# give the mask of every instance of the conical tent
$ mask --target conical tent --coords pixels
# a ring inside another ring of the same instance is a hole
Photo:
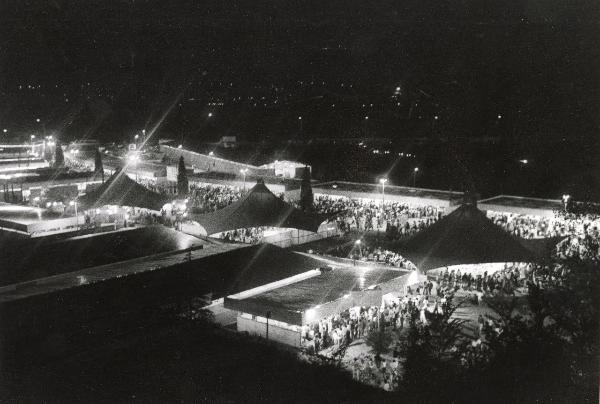
[[[106,205],[114,205],[144,208],[160,211],[164,205],[171,200],[166,196],[153,192],[129,178],[124,172],[118,170],[105,182],[97,188],[92,191],[85,194],[78,199],[78,203],[87,209],[94,208]]]
[[[205,229],[208,235],[230,230],[266,226],[292,228],[317,232],[320,225],[326,220],[328,216],[303,212],[274,195],[260,180],[247,194],[234,203],[222,209],[206,214],[193,214],[187,217],[197,222]]]
[[[401,254],[409,259],[420,269],[424,271],[450,265],[501,262],[530,262],[536,258],[535,254],[523,246],[516,237],[511,235],[488,219],[484,213],[471,204],[465,204],[460,207],[434,224],[406,240],[399,243],[396,249]]]

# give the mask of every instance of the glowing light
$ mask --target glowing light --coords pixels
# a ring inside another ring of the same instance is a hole
[[[416,271],[412,271],[407,280],[407,286],[409,286],[418,283],[419,279],[417,271],[415,270]]]
[[[349,298],[350,296],[350,294],[346,294],[342,297],[345,299]]]
[[[419,171],[419,168],[417,167],[415,167],[414,170],[415,173]]]
[[[179,147],[177,148],[182,149],[182,145],[181,144],[177,146]]]
[[[306,320],[308,321],[312,321],[316,316],[316,311],[313,309],[308,309],[306,312]]]
[[[209,118],[213,116],[212,112],[209,112],[208,115]]]
[[[210,151],[212,152],[209,152],[209,156],[214,156],[214,152]]]
[[[386,182],[387,184],[388,179],[386,178],[382,178],[379,180],[380,184],[385,185]]]
[[[361,244],[361,240],[359,239],[355,241],[356,246],[357,245],[360,245]]]

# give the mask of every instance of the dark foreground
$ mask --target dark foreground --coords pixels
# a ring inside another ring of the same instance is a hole
[[[177,320],[165,325],[151,329],[141,328],[117,339],[104,341],[100,346],[89,346],[85,351],[52,361],[23,363],[5,370],[2,375],[0,402],[101,403],[142,402],[338,402],[387,402],[390,394],[354,382],[349,375],[333,365],[317,365],[301,362],[294,353],[265,342],[200,323]]]

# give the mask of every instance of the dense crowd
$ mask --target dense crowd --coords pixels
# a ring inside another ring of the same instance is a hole
[[[495,223],[514,235],[525,238],[542,238],[563,237],[567,239],[557,245],[557,255],[562,258],[577,256],[584,258],[600,257],[600,215],[594,214],[584,214],[562,213],[550,218],[544,217],[493,212],[488,212],[488,216]]]
[[[190,184],[189,205],[195,213],[203,213],[212,212],[225,207],[235,202],[241,198],[243,194],[243,192],[240,188],[227,186]]]
[[[262,239],[265,231],[273,228],[270,227],[257,227],[253,228],[249,228],[239,229],[229,231],[221,232],[214,237],[222,239],[229,242],[237,242],[249,244],[258,244]]]
[[[418,323],[427,324],[428,313],[441,313],[447,309],[447,298],[443,295],[435,296],[434,286],[433,282],[426,281],[407,287],[407,292],[403,297],[387,301],[380,306],[356,307],[345,310],[338,314],[315,321],[302,327],[301,334],[303,347],[310,353],[318,354],[324,352],[334,353],[347,347],[354,341],[367,339],[371,333],[382,331],[401,331],[411,323]],[[393,358],[385,358],[377,354],[361,354],[349,363],[354,379],[370,384],[378,386],[386,390],[392,390],[396,388],[400,376],[398,370],[398,350],[396,346]]]
[[[379,202],[372,200],[363,200],[344,198],[337,198],[319,194],[315,200],[315,208],[317,212],[330,214],[339,212],[337,218],[338,225],[342,231],[356,230],[361,231],[382,231],[392,238],[404,237],[415,233],[432,224],[442,217],[443,209],[431,206],[419,207],[414,207],[398,202]]]

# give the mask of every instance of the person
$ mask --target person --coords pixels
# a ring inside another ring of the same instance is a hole
[[[480,338],[482,334],[484,323],[484,319],[482,315],[483,314],[479,314],[478,319],[478,337]]]

